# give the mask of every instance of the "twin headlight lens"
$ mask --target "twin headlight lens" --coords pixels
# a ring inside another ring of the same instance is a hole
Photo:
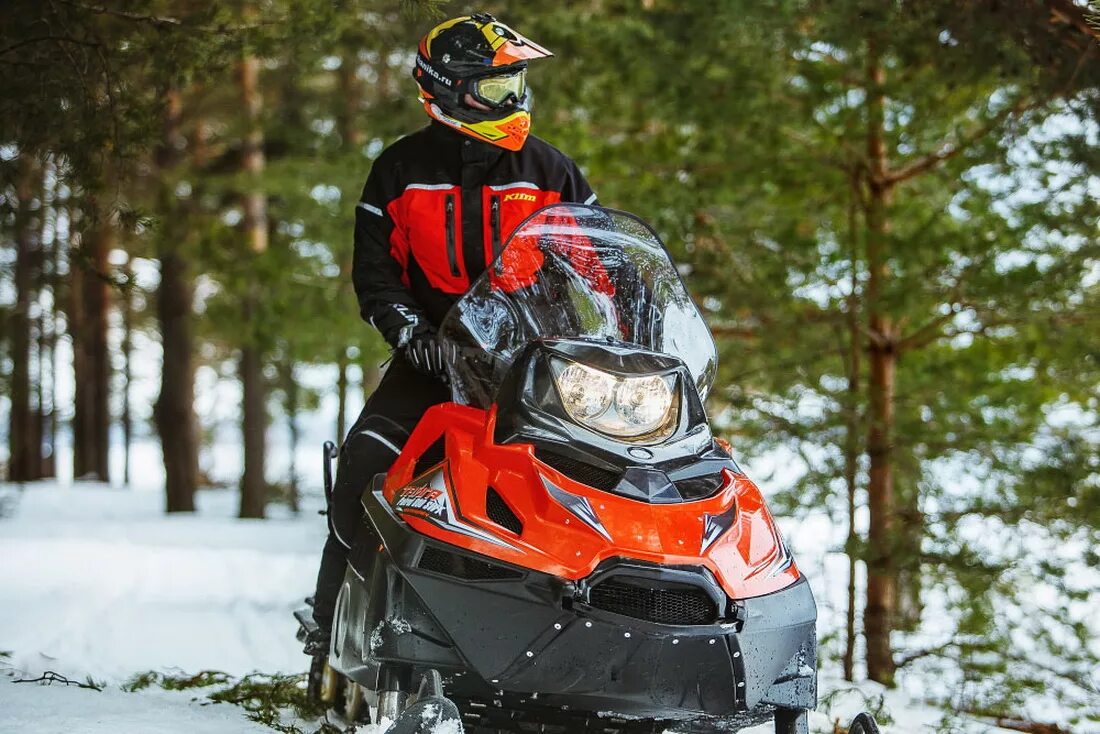
[[[561,402],[569,417],[580,424],[600,432],[623,438],[651,437],[659,440],[670,434],[675,422],[677,404],[676,375],[648,375],[633,377],[621,377],[578,363],[552,357],[550,364]]]

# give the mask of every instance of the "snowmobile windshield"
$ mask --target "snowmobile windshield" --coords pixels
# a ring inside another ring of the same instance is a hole
[[[627,213],[579,204],[555,204],[537,211],[518,226],[494,262],[451,309],[440,326],[440,336],[458,348],[458,355],[449,368],[454,401],[483,408],[491,405],[507,371],[526,346],[537,339],[560,338],[594,339],[635,346],[677,357],[688,367],[704,399],[715,376],[717,359],[714,341],[662,243],[647,224]]]

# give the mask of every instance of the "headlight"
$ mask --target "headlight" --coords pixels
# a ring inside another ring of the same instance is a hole
[[[600,432],[623,438],[649,437],[659,440],[670,434],[675,420],[677,396],[675,375],[647,375],[635,377],[621,377],[578,363],[552,357],[550,363],[561,403],[569,417],[580,424]]]
[[[611,375],[573,362],[556,373],[556,379],[562,403],[572,418],[581,421],[595,418],[606,412],[615,394],[615,381]]]

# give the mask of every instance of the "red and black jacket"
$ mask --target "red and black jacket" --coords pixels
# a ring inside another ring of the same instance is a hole
[[[387,341],[396,346],[404,329],[438,326],[452,304],[463,295],[497,255],[515,228],[535,210],[558,201],[594,204],[596,197],[573,160],[536,136],[529,136],[522,150],[513,152],[463,136],[434,121],[427,127],[401,139],[382,152],[373,165],[356,212],[353,280],[363,318],[380,330]]]

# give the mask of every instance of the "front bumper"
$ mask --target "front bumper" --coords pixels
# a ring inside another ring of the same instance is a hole
[[[770,707],[813,708],[816,702],[816,607],[808,584],[803,580],[774,594],[737,601],[737,618],[718,624],[690,625],[658,624],[576,603],[577,585],[549,575],[470,556],[418,534],[393,513],[377,485],[363,496],[368,516],[386,545],[381,565],[366,569],[374,554],[352,554],[351,562],[370,588],[365,622],[370,640],[363,645],[374,660],[438,668],[452,675],[452,684],[470,695],[524,694],[545,705],[578,710],[660,718],[728,716]],[[426,550],[463,556],[475,574],[445,572],[422,563]]]

